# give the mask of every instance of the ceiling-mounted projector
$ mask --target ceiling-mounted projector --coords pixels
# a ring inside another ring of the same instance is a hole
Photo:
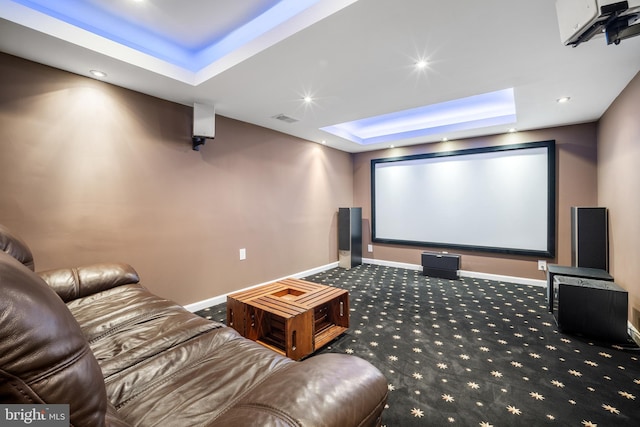
[[[617,1],[613,0],[556,0],[556,5],[561,39],[564,45],[571,45],[575,47],[598,34],[604,33],[608,44],[618,44],[623,40],[640,34],[640,0]]]

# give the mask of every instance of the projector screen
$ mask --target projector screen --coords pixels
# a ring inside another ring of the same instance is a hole
[[[371,160],[372,210],[372,241],[381,243],[462,249],[546,257],[555,257],[555,140],[522,144]]]

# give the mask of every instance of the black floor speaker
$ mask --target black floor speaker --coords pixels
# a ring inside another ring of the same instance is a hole
[[[609,271],[608,258],[608,218],[607,209],[602,207],[571,207],[571,244],[572,266],[577,267],[594,268]]]
[[[339,267],[347,269],[362,264],[362,209],[358,207],[350,208],[339,208],[338,215],[338,239],[339,261]]]

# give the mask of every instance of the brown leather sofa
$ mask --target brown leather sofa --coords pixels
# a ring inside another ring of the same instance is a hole
[[[377,369],[362,359],[344,354],[321,354],[297,363],[240,336],[235,330],[191,313],[177,304],[152,294],[141,285],[135,269],[125,264],[101,264],[35,273],[32,253],[24,242],[0,225],[0,403],[69,403],[72,426],[335,426],[378,426],[387,396],[387,381]]]

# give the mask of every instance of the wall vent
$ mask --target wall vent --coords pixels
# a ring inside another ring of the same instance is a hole
[[[294,123],[298,121],[298,120],[291,117],[285,115],[281,113],[274,116],[272,116],[272,118],[288,123]]]

